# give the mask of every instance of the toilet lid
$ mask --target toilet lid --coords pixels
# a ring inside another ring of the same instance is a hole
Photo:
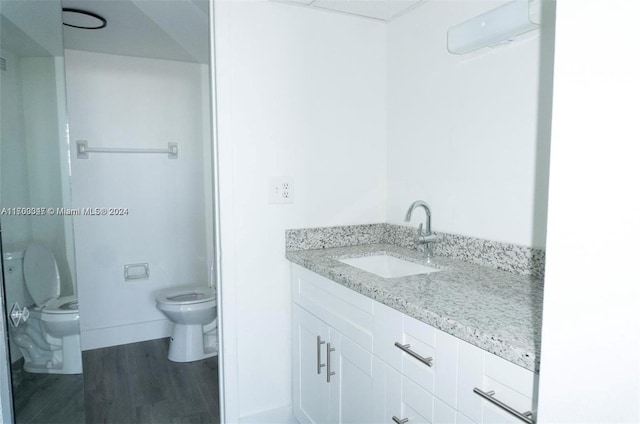
[[[25,252],[23,262],[23,273],[25,282],[27,289],[37,306],[41,307],[50,299],[58,298],[60,294],[60,279],[57,265],[52,253],[46,246],[35,243],[30,245]]]

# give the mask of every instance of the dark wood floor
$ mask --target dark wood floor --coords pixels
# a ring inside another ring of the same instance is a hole
[[[20,369],[13,369],[11,373],[15,376],[13,385],[14,413],[17,424],[85,424],[85,415],[83,381],[83,375],[37,374],[28,373]]]
[[[106,423],[119,424],[144,424],[149,423],[174,424],[219,423],[218,386],[218,366],[216,357],[190,363],[175,363],[168,360],[168,338],[88,351],[83,352],[86,422],[90,424]]]
[[[88,351],[83,352],[84,375],[32,374],[22,370],[20,364],[12,369],[14,384],[14,410],[17,424],[152,424],[180,424],[219,423],[217,357],[190,363],[175,363],[168,360],[168,338]]]

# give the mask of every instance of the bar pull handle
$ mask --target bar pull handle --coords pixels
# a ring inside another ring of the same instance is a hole
[[[320,336],[317,336],[317,374],[320,375],[321,373],[321,368],[326,366],[325,365],[321,363],[321,345],[326,343],[324,342],[326,341],[322,341]]]
[[[331,344],[327,342],[327,383],[330,383],[331,381],[330,379],[332,375],[335,375],[335,372],[331,371],[331,358],[330,353],[336,350],[334,349],[336,348],[331,348]]]
[[[395,416],[393,416],[392,419],[396,424],[404,424],[408,422],[409,422],[409,418],[400,419]]]
[[[410,349],[411,345],[410,344],[406,344],[404,345],[398,342],[395,342],[394,345],[403,351],[416,359],[420,361],[429,367],[433,367],[433,357],[423,357],[418,354]]]
[[[477,394],[486,400],[500,408],[524,422],[528,424],[533,424],[534,422],[532,418],[533,414],[532,411],[520,412],[507,405],[494,397],[495,393],[494,391],[485,392],[477,388],[473,388],[473,393]]]

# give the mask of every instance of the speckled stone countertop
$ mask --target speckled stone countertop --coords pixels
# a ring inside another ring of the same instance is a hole
[[[529,370],[537,371],[539,366],[540,334],[542,317],[543,283],[540,278],[512,273],[447,257],[436,257],[428,262],[420,252],[390,244],[363,244],[361,245],[311,250],[287,251],[286,256],[288,260],[428,324]],[[338,261],[338,259],[368,256],[386,254],[439,269],[439,272],[387,279],[372,274]]]

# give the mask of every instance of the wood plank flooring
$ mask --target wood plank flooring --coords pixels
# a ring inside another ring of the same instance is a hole
[[[86,418],[88,424],[108,423],[113,424],[145,424],[149,423],[168,424],[180,424],[219,423],[218,386],[218,358],[216,357],[190,363],[175,363],[168,360],[168,338],[88,351],[83,352]]]
[[[15,419],[17,424],[85,424],[85,417],[83,375],[39,374],[31,374],[20,369],[11,371],[19,374],[19,384],[14,384],[13,390]]]
[[[83,352],[84,375],[34,374],[23,371],[19,365],[12,372],[15,378],[14,389],[14,410],[17,424],[184,424],[219,423],[217,357],[190,363],[175,363],[168,360],[168,338],[88,351]]]

